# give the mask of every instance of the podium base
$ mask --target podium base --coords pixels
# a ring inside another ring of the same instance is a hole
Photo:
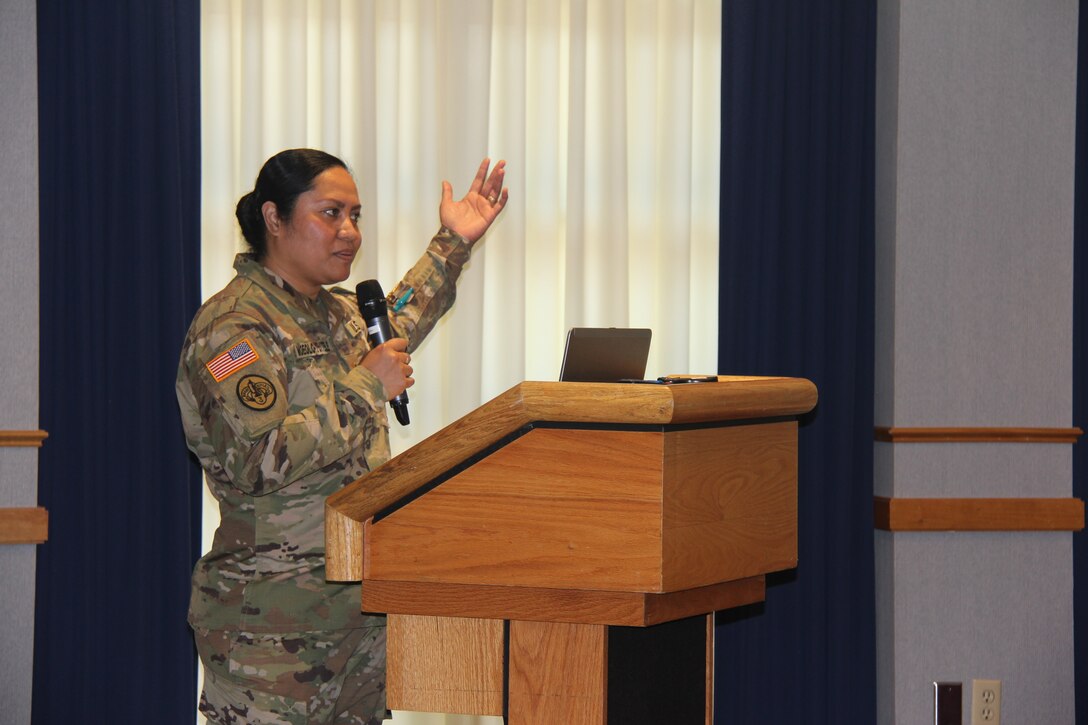
[[[696,616],[647,627],[635,627],[553,622],[487,620],[407,615],[389,615],[388,700],[392,709],[504,716],[506,725],[627,725],[644,722],[667,722],[682,725],[711,725],[713,720],[713,614]]]

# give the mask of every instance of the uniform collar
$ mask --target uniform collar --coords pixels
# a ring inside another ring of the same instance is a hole
[[[317,314],[324,315],[328,313],[331,295],[323,286],[319,291],[317,297],[313,299],[297,291],[286,281],[261,264],[251,252],[244,252],[237,255],[234,262],[234,268],[238,275],[256,284],[275,296]]]

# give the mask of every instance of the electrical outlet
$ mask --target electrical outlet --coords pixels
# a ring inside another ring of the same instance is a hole
[[[1001,717],[1001,680],[979,680],[972,680],[972,692],[971,725],[1000,725]]]

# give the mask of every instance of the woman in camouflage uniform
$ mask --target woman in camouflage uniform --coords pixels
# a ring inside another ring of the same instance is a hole
[[[325,583],[322,510],[326,497],[390,458],[386,402],[413,384],[410,354],[454,301],[456,281],[472,249],[507,203],[501,160],[489,174],[485,158],[465,198],[454,202],[450,185],[444,181],[439,213],[442,226],[422,257],[389,296],[406,302],[389,316],[397,338],[371,349],[354,297],[345,290],[324,288],[347,279],[361,240],[358,228],[360,204],[354,181],[341,160],[318,150],[294,149],[279,153],[263,165],[253,190],[239,201],[236,214],[250,250],[235,259],[236,277],[199,309],[183,344],[176,386],[188,446],[197,455],[220,506],[221,520],[211,549],[195,566],[189,617],[206,675],[199,710],[215,723],[345,723],[377,725],[384,717],[385,618],[361,615],[359,586]]]

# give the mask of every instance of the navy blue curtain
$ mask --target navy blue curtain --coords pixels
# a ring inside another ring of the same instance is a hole
[[[873,369],[875,1],[871,0],[729,0],[723,4],[722,171],[719,326],[719,372],[726,374],[778,374],[808,378],[818,386],[820,399],[816,410],[802,421],[799,437],[799,568],[769,578],[765,603],[719,614],[717,631],[716,722],[723,724],[802,723],[836,725],[875,722],[876,705],[872,497]]]
[[[1088,431],[1088,382],[1085,378],[1088,371],[1088,1],[1082,0],[1079,4],[1076,146],[1075,169],[1074,237],[1073,425]],[[1074,533],[1074,648],[1077,723],[1088,723],[1088,532]],[[1082,500],[1088,499],[1088,442],[1083,438],[1073,448],[1073,495]]]
[[[41,424],[50,436],[39,463],[39,501],[50,513],[49,541],[39,548],[36,599],[33,723],[193,723],[195,703],[195,657],[186,618],[190,572],[199,547],[200,472],[185,450],[173,389],[178,350],[199,298],[199,3],[182,0],[104,0],[97,2],[38,0],[41,286]]]

